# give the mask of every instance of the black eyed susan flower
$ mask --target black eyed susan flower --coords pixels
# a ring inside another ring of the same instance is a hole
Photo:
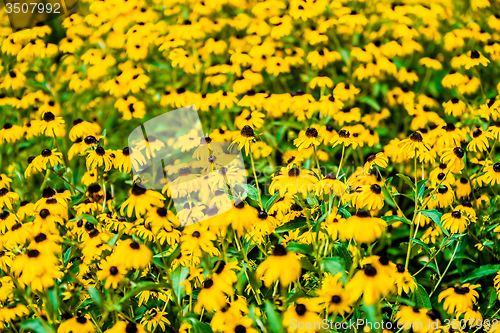
[[[442,302],[444,299],[443,306],[444,310],[451,314],[462,313],[472,308],[474,304],[479,296],[478,291],[474,290],[481,286],[479,285],[471,285],[469,282],[460,286],[451,287],[441,292],[438,297],[438,302]]]
[[[407,157],[411,159],[417,156],[430,150],[430,146],[424,142],[423,138],[422,133],[417,131],[411,134],[409,138],[402,140],[398,145],[401,149],[401,151],[407,155]]]
[[[4,208],[2,207],[7,207],[9,210],[13,210],[13,206],[12,204],[20,199],[19,195],[15,192],[11,192],[5,187],[4,187],[0,189],[0,209]]]
[[[482,55],[479,51],[475,50],[473,50],[468,52],[467,56],[463,58],[461,66],[462,65],[465,69],[469,69],[480,65],[487,67],[490,61]]]
[[[318,291],[318,296],[321,301],[326,307],[329,313],[337,313],[342,316],[351,312],[352,308],[352,304],[349,295],[345,292],[342,284],[339,280],[342,274],[340,273],[334,276],[328,276],[324,281],[322,287]]]
[[[108,288],[112,287],[113,289],[117,289],[119,284],[125,279],[125,275],[127,274],[127,270],[123,266],[122,264],[117,263],[107,260],[109,261],[102,261],[100,264],[100,269],[97,273],[97,277],[101,280],[105,280],[104,288]]]
[[[226,304],[226,295],[230,296],[234,293],[232,286],[227,284],[223,281],[219,279],[214,278],[203,281],[202,285],[202,289],[198,295],[197,302],[194,308],[195,313],[200,313],[203,308],[210,313],[221,310]]]
[[[377,155],[373,154],[369,155],[364,166],[364,167],[367,172],[371,168],[375,166],[383,168],[387,168],[387,167],[389,160],[387,156],[382,152],[380,152],[376,154]]]
[[[64,130],[64,120],[60,116],[55,116],[52,112],[48,111],[43,114],[42,121],[38,123],[38,128],[39,134],[43,134],[50,137],[59,136]]]
[[[465,112],[466,108],[466,104],[462,101],[457,98],[452,98],[451,100],[445,103],[443,103],[444,110],[446,114],[451,115],[455,117],[459,117]]]
[[[88,136],[91,135],[97,135],[101,132],[101,128],[98,124],[80,119],[77,119],[73,121],[73,126],[69,133],[69,136],[70,140],[75,141],[79,138],[83,138]]]
[[[41,154],[35,157],[30,164],[33,164],[33,167],[38,170],[46,170],[47,168],[47,164],[54,168],[54,167],[63,163],[62,160],[62,153],[58,152],[57,149],[44,149],[41,153]]]
[[[496,163],[494,164],[486,167],[485,170],[486,172],[483,177],[484,178],[484,182],[493,186],[495,186],[495,184],[500,185],[500,163]]]
[[[86,164],[87,168],[92,169],[96,169],[104,166],[104,171],[108,171],[112,168],[113,164],[113,160],[115,156],[111,150],[106,151],[103,147],[99,146],[98,147],[87,152],[86,160]]]
[[[146,331],[142,325],[138,324],[132,322],[118,321],[113,327],[105,331],[107,333],[146,333]]]
[[[240,149],[240,150],[245,149],[245,154],[248,155],[251,151],[251,147],[252,145],[255,141],[255,134],[253,128],[248,125],[245,125],[241,130],[239,135],[234,139],[233,143],[238,145]]]
[[[301,273],[301,264],[295,253],[286,250],[286,248],[282,245],[279,244],[275,246],[272,254],[263,262],[259,266],[256,271],[257,278],[263,280],[264,284],[268,287],[278,280],[279,280],[281,285],[286,286],[300,277]]]
[[[455,182],[457,198],[461,199],[462,198],[468,198],[472,191],[472,189],[471,185],[468,179],[464,177],[462,177]]]
[[[77,316],[79,317],[74,317],[67,320],[62,323],[61,324],[58,329],[58,333],[91,333],[95,332],[94,326],[91,320],[84,316]]]
[[[476,152],[478,151],[482,152],[488,150],[489,146],[489,144],[488,140],[492,139],[496,139],[492,133],[485,131],[481,130],[480,128],[476,128],[472,133],[472,139],[467,146],[467,150],[470,151]]]
[[[338,145],[342,145],[344,147],[352,146],[354,150],[356,148],[358,144],[351,138],[351,136],[350,132],[344,129],[343,129],[338,132],[338,134],[333,136],[329,143],[334,147]]]
[[[13,143],[19,140],[23,137],[25,131],[22,127],[8,122],[3,125],[3,126],[0,130],[0,143],[4,143],[5,142],[9,143]]]
[[[326,195],[331,194],[329,195],[341,196],[345,193],[346,189],[346,185],[341,181],[337,179],[335,175],[331,174],[327,174],[323,179],[316,183],[316,196],[321,194]]]
[[[381,186],[378,184],[373,184],[364,186],[364,193],[361,194],[356,203],[357,208],[364,208],[368,210],[379,210],[383,208],[385,201]]]
[[[364,303],[368,305],[376,303],[380,298],[385,296],[394,290],[394,283],[388,276],[377,270],[374,266],[367,264],[364,268],[356,273],[346,286],[346,292],[348,292],[351,298],[351,301],[356,301],[362,294],[363,296]]]
[[[294,140],[294,144],[298,149],[300,151],[303,149],[313,147],[318,147],[321,142],[317,128],[311,127],[304,131],[303,131],[299,134],[299,138],[298,138]]]
[[[398,295],[403,295],[403,292],[407,294],[413,293],[417,288],[417,284],[414,277],[408,271],[402,264],[397,264],[395,271],[392,276],[394,280],[397,290]]]
[[[150,262],[152,258],[152,253],[150,249],[146,246],[130,239],[120,243],[117,247],[113,255],[113,259],[119,264],[123,265],[125,269],[144,269]]]
[[[290,305],[284,314],[282,322],[284,326],[288,328],[289,331],[296,332],[310,332],[314,331],[320,326],[322,319],[318,314],[323,308],[317,299],[307,299],[303,298],[298,300],[295,304]],[[301,327],[301,330],[296,328]],[[294,329],[292,325],[295,327]]]
[[[465,154],[464,150],[460,147],[453,148],[446,148],[440,151],[441,157],[440,159],[441,163],[445,165],[447,169],[454,173],[460,173],[464,169],[465,165],[463,158]]]
[[[314,191],[317,178],[313,175],[311,171],[304,169],[301,170],[295,167],[293,167],[288,170],[286,168],[282,168],[273,178],[272,182],[269,188],[271,194],[273,195],[278,191],[282,197],[286,194],[300,194],[305,198],[309,192]]]
[[[120,210],[121,214],[124,214],[126,208],[127,210],[127,216],[131,217],[134,211],[135,211],[136,218],[146,214],[145,213],[154,207],[159,207],[163,206],[163,202],[165,199],[161,194],[155,191],[146,189],[140,185],[134,182],[132,189],[130,193],[130,197],[124,202]]]
[[[360,210],[357,214],[347,218],[346,224],[345,235],[348,239],[352,239],[359,243],[371,243],[380,238],[382,234],[385,230],[387,226],[386,222],[379,218],[371,217],[367,211]]]
[[[166,317],[167,313],[157,308],[152,308],[145,312],[141,321],[141,326],[142,324],[146,330],[153,331],[156,327],[160,327],[164,332],[166,328],[165,324],[166,325],[170,325],[170,321]]]
[[[181,250],[186,251],[193,252],[201,250],[213,256],[219,256],[220,254],[219,250],[215,247],[213,243],[216,239],[216,235],[210,230],[202,224],[195,224],[187,226],[184,230],[181,239]]]

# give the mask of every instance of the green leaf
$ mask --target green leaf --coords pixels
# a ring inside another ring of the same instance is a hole
[[[348,219],[347,218],[351,217],[351,214],[344,208],[342,207],[338,209],[338,210],[343,214],[344,218]]]
[[[346,281],[346,276],[345,265],[342,259],[338,257],[331,257],[329,258],[325,258],[320,261],[320,262],[324,267],[330,274],[335,275],[340,272],[343,274],[341,278],[345,285]]]
[[[386,187],[384,187],[386,186],[382,187],[382,190],[385,200],[390,206],[395,207],[396,207],[396,205]]]
[[[489,264],[491,265],[484,265],[476,269],[463,278],[462,279],[462,283],[466,283],[467,282],[478,279],[485,276],[494,274],[500,271],[500,265],[495,265]]]
[[[276,202],[278,202],[281,197],[279,192],[278,192],[266,202],[264,206],[266,212],[270,212],[269,211]]]
[[[28,320],[21,323],[21,331],[28,330],[26,329],[32,330],[36,333],[53,333],[55,332],[51,327],[50,325],[46,324],[46,326],[42,323],[40,319],[30,319],[32,320]],[[49,330],[46,329],[49,328]]]
[[[259,290],[262,285],[262,281],[261,280],[257,280],[254,273],[247,267],[246,270],[246,275],[248,278],[249,282],[251,286],[255,291]]]
[[[346,271],[349,271],[351,267],[352,263],[352,259],[349,250],[348,252],[347,244],[344,244],[340,242],[339,243],[335,243],[333,247],[335,256],[336,256],[340,257],[343,261]]]
[[[374,305],[364,305],[360,307],[362,311],[365,312],[367,321],[371,323],[372,327],[376,327],[375,325],[377,324],[379,320],[377,318],[377,312]]]
[[[283,332],[283,328],[281,319],[277,312],[275,311],[275,307],[271,302],[267,300],[265,306],[266,315],[267,319],[267,328],[268,326],[270,332],[276,333],[280,333]]]
[[[131,290],[124,295],[118,302],[118,304],[119,304],[125,301],[130,298],[135,296],[141,292],[147,290],[156,290],[162,288],[167,288],[168,284],[167,283],[147,282],[140,282]]]
[[[369,96],[364,96],[359,99],[360,102],[367,104],[373,108],[377,111],[380,111],[381,109],[380,105],[379,104],[376,100]]]
[[[412,222],[407,219],[406,218],[395,215],[391,215],[393,216],[383,216],[380,218],[387,222],[396,221],[402,222],[406,224],[412,224],[410,223]],[[396,223],[394,222],[390,223],[387,224],[389,224]]]
[[[259,202],[259,196],[258,191],[254,186],[247,184],[237,184],[243,187],[247,193],[247,196],[251,199],[255,201]]]
[[[431,309],[432,305],[429,297],[427,292],[423,286],[417,283],[417,288],[413,294],[412,295],[412,300],[416,303],[417,307]]]
[[[51,305],[46,308],[49,310],[51,316],[57,315],[60,303],[59,296],[59,291],[57,285],[55,287],[49,290],[48,291],[48,297],[50,304]]]
[[[398,177],[404,180],[405,183],[409,185],[412,189],[415,189],[415,185],[413,181],[407,176],[402,174],[397,174]]]
[[[426,189],[425,186],[429,179],[424,179],[426,180],[422,180],[417,183],[417,199],[421,199],[424,195],[425,189]]]
[[[418,244],[424,248],[427,253],[430,253],[430,249],[427,244],[426,244],[420,240],[413,238],[410,239],[415,243]]]
[[[303,257],[299,260],[301,261],[302,268],[307,269],[305,270],[316,272],[317,270],[317,268],[309,261],[307,257]]]
[[[92,215],[88,214],[84,214],[69,220],[72,222],[77,221],[83,219],[85,219],[90,222],[97,226],[98,222]]]
[[[87,289],[91,298],[98,307],[101,308],[102,306],[102,302],[101,297],[98,291],[95,287],[88,287]]]
[[[422,210],[418,212],[420,212],[425,216],[430,218],[441,228],[444,233],[448,236],[450,235],[449,231],[443,227],[441,223],[442,213],[441,214],[438,210],[432,209],[434,210]]]
[[[312,251],[311,246],[307,244],[293,243],[289,243],[286,247],[287,251],[290,251],[298,253],[308,254],[312,253]]]
[[[306,225],[307,225],[306,221],[298,220],[300,221],[294,221],[288,222],[277,228],[276,229],[276,233],[282,233],[300,228],[305,226]]]

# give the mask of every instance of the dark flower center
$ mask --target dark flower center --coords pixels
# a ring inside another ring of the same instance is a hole
[[[312,137],[316,138],[318,135],[318,131],[314,128],[310,127],[312,128],[308,128],[305,133],[306,133],[306,136],[310,138]]]
[[[39,233],[35,238],[36,243],[39,243],[44,241],[48,238],[47,237],[44,233]]]
[[[258,218],[263,220],[266,219],[267,219],[268,215],[267,213],[263,211],[259,211],[258,214]]]
[[[480,55],[478,51],[477,50],[473,50],[471,53],[471,59],[476,59],[480,58]]]
[[[216,273],[218,274],[222,273],[222,272],[224,269],[226,265],[225,261],[221,260],[216,263],[217,270],[216,268]]]
[[[125,332],[128,333],[134,333],[138,332],[138,330],[136,324],[129,322],[126,327]]]
[[[84,140],[85,144],[89,145],[94,144],[98,141],[97,140],[94,136],[87,136]]]
[[[397,264],[396,267],[398,272],[400,273],[404,273],[405,271],[405,266],[401,264]]]
[[[371,277],[375,276],[377,274],[377,270],[371,265],[367,264],[364,270],[365,275]]]
[[[459,158],[463,158],[464,154],[464,150],[460,147],[457,147],[453,149],[454,154]]]
[[[287,255],[287,251],[285,247],[282,245],[281,244],[277,244],[274,249],[273,251],[273,255],[276,256],[285,256]]]
[[[380,194],[381,192],[381,188],[378,184],[374,184],[370,186],[370,190],[374,193],[376,194]]]
[[[440,187],[438,190],[438,191],[440,194],[444,194],[447,193],[448,189],[448,187],[444,185],[442,186],[444,187]]]
[[[234,330],[235,333],[246,333],[246,328],[242,325],[237,325]]]
[[[301,316],[305,314],[307,310],[305,305],[303,304],[297,304],[295,308],[295,310],[297,314],[297,315]]]
[[[249,137],[253,137],[255,136],[253,128],[248,125],[246,125],[242,128],[241,132],[241,136],[249,138]]]
[[[110,274],[113,275],[117,275],[118,273],[118,268],[116,266],[112,266],[111,268],[110,266]]]
[[[51,112],[46,112],[43,117],[43,120],[47,122],[49,122],[55,120],[55,117],[53,113]]]
[[[136,183],[134,183],[132,190],[132,194],[136,196],[139,196],[144,194],[145,192],[146,194],[146,189],[144,187],[140,186]]]
[[[461,179],[460,177],[460,183],[465,184],[469,183],[468,182],[468,180],[467,179],[462,177]]]
[[[497,173],[500,173],[500,163],[497,163],[493,165],[493,171]]]
[[[367,211],[363,210],[359,210],[356,214],[356,216],[363,218],[369,217],[370,215]]]
[[[192,233],[192,237],[199,238],[201,235],[199,231],[195,231]]]
[[[336,304],[340,303],[342,299],[341,298],[341,297],[337,295],[333,295],[335,296],[332,296],[331,301],[331,303],[335,303]]]
[[[30,250],[29,249],[28,254],[27,252],[29,258],[35,258],[39,256],[40,252],[38,250],[34,249]]]
[[[50,214],[49,210],[45,209],[42,209],[39,214],[42,219],[43,219],[47,218]]]
[[[293,168],[288,171],[288,176],[291,177],[296,177],[300,176],[301,173],[299,169],[297,168]]]
[[[135,250],[138,250],[140,248],[140,244],[134,241],[135,242],[130,243],[129,247]]]
[[[158,208],[157,210],[157,214],[161,217],[163,217],[167,216],[167,211],[163,206],[162,208]]]
[[[21,228],[22,226],[22,224],[20,223],[16,223],[16,224],[12,226],[11,231],[15,231]]]
[[[184,167],[179,169],[179,176],[186,176],[191,175],[192,172],[190,168],[188,167]]]
[[[44,157],[48,157],[52,155],[52,153],[50,149],[45,149],[41,152],[41,156]]]
[[[423,140],[423,138],[421,134],[417,132],[415,132],[410,135],[410,139],[414,142],[422,142]]]
[[[210,216],[215,216],[218,212],[218,208],[216,207],[211,207],[207,210],[206,214]],[[221,192],[224,193],[226,192]]]
[[[344,138],[348,138],[350,137],[350,133],[349,132],[345,130],[341,130],[340,132],[339,130],[339,137]]]
[[[205,289],[210,289],[213,285],[214,283],[212,279],[207,279],[209,280],[205,280],[203,283],[204,290]]]
[[[469,287],[465,287],[457,286],[459,287],[454,287],[455,294],[456,293],[460,295],[464,295],[468,293],[469,293],[470,290]]]
[[[79,316],[76,320],[77,322],[81,324],[85,324],[87,321],[87,319],[85,317],[81,316]]]
[[[453,211],[451,215],[453,218],[460,219],[461,217],[461,213],[458,211]]]
[[[9,129],[13,127],[12,124],[7,122],[7,123],[4,124],[3,128],[5,129]]]
[[[476,129],[475,131],[474,129],[473,136],[475,138],[479,137],[482,133],[483,132],[479,129]]]

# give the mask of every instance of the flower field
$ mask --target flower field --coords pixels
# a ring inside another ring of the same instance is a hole
[[[322,332],[492,332],[500,330],[500,211],[500,2],[496,0],[409,0],[405,1],[247,0],[82,0],[69,15],[13,33],[6,11],[1,12],[0,55],[0,332],[98,333],[187,332],[191,333]],[[203,128],[203,137],[186,134],[194,147],[203,146],[209,154],[196,151],[190,164],[182,168],[162,167],[182,190],[144,188],[136,174],[162,147],[177,143],[152,136],[131,144],[127,139],[133,130],[165,112],[195,105]],[[240,148],[246,168],[238,171],[230,158],[229,148]],[[238,184],[247,193],[224,196],[228,180]],[[211,171],[202,179],[193,171],[195,166]]]

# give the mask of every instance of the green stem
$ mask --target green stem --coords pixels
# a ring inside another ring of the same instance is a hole
[[[459,246],[460,242],[457,241],[457,244],[450,260],[445,270],[438,281],[434,288],[434,289],[429,296],[430,298],[433,294],[437,289],[442,280],[446,274],[454,259]]]

